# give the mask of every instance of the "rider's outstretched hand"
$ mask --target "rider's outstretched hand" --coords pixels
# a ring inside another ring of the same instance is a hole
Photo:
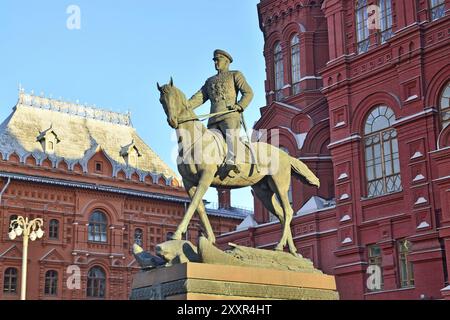
[[[244,110],[240,105],[236,104],[233,106],[232,106],[227,107],[231,110],[233,110],[239,112],[243,112]]]

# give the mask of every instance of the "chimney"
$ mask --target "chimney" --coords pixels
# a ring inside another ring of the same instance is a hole
[[[230,191],[229,189],[225,189],[217,188],[218,195],[218,199],[219,209],[230,209],[231,207],[231,198]]]

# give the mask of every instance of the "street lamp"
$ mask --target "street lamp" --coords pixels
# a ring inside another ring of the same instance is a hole
[[[11,231],[8,233],[10,239],[13,240],[18,236],[23,235],[23,253],[22,258],[21,291],[21,300],[26,300],[26,291],[27,269],[27,260],[28,244],[28,240],[34,241],[43,237],[44,232],[41,228],[43,225],[43,218],[37,218],[30,221],[27,216],[26,218],[19,216],[18,218],[11,221],[10,226]]]

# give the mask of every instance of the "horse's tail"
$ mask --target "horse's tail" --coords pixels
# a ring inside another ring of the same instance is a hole
[[[298,177],[304,182],[308,184],[313,186],[320,187],[320,182],[317,176],[301,161],[295,158],[291,157],[290,158],[291,167],[296,176]]]

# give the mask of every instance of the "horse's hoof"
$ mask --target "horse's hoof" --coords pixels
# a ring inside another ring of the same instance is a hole
[[[273,249],[276,251],[283,251],[283,247],[278,245]]]

